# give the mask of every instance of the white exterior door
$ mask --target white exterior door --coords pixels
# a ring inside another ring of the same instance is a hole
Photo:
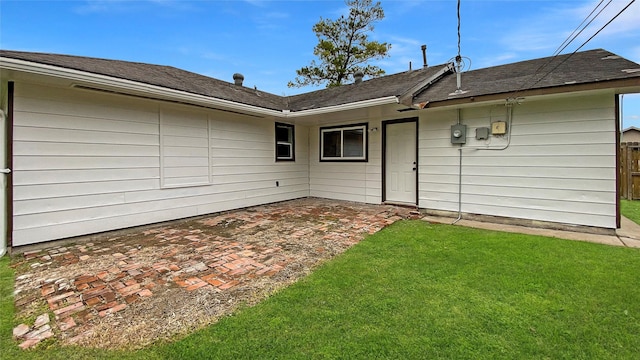
[[[416,140],[416,121],[390,123],[385,125],[385,175],[385,201],[392,203],[399,203],[415,205],[417,202],[417,162],[416,155],[417,147]]]

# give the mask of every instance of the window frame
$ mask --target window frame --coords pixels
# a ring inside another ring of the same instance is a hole
[[[274,126],[275,131],[274,135],[275,141],[275,161],[278,162],[291,161],[295,161],[295,125],[285,123],[275,122],[275,128]],[[286,128],[290,130],[291,137],[290,141],[278,141],[278,127],[282,128]],[[280,156],[278,153],[278,145],[288,145],[290,148],[290,156],[288,157]]]
[[[320,127],[319,132],[319,161],[324,162],[368,162],[368,145],[369,140],[368,135],[368,123],[359,123],[355,124],[351,124],[325,127]],[[359,157],[344,157],[344,131],[362,129],[363,137],[362,144],[363,156]],[[324,134],[330,132],[334,132],[339,130],[340,134],[341,148],[341,153],[340,157],[324,157]]]

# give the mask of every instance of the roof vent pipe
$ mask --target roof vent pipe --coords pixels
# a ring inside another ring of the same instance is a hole
[[[428,65],[427,62],[427,58],[426,53],[427,45],[422,45],[421,47],[423,59],[423,66],[425,69]]]
[[[458,56],[456,58],[456,65],[457,83],[457,91],[460,91],[461,89],[461,58],[462,57]]]
[[[364,75],[365,74],[361,71],[356,71],[358,72],[355,72],[353,76],[354,76],[354,83],[357,84],[361,83],[363,79]]]
[[[243,84],[244,77],[243,75],[239,73],[235,73],[234,75],[233,73],[233,77],[235,85],[242,86]]]

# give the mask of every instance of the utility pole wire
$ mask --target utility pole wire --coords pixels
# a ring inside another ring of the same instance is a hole
[[[632,0],[612,18],[597,31],[570,54],[564,58],[564,59],[536,81],[531,85],[526,88],[531,88],[537,84],[545,78],[569,59],[590,41],[609,25],[618,17],[632,5],[636,0]],[[519,92],[526,89],[523,87],[514,92],[510,98],[515,98],[515,95]],[[547,62],[544,66],[545,66],[555,59],[559,55],[555,55],[554,57]],[[538,69],[531,77],[535,76],[539,70]]]
[[[637,0],[633,0],[628,4],[610,20],[595,33],[574,51],[573,54],[580,50],[580,49],[590,41],[596,36],[607,26],[612,22],[628,8]]]
[[[609,1],[583,28],[575,35],[576,30],[581,27],[598,8],[605,0],[601,0],[600,2],[583,21],[572,33],[559,47],[556,51],[555,50],[553,57],[559,54],[583,32],[602,12],[610,5],[613,0],[609,0]]]
[[[528,79],[524,81],[519,90],[527,88],[527,82],[534,78],[539,72],[546,67],[555,60],[558,55],[565,49],[598,17],[602,12],[605,9],[610,5],[613,0],[609,0],[609,2],[592,18],[591,17],[600,6],[605,0],[601,0],[597,5],[590,13],[581,23],[563,42],[556,50],[552,55],[550,59],[544,63],[540,65]],[[590,19],[591,19],[585,26],[581,26]],[[575,34],[578,29],[581,30],[576,34]],[[535,85],[537,82],[531,85],[531,86]]]
[[[456,60],[461,58],[461,35],[460,30],[461,26],[460,7],[461,0],[458,0],[457,3],[457,47],[458,51]]]

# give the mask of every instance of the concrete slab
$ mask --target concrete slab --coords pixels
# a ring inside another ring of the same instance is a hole
[[[628,220],[623,225],[627,235],[628,242],[624,242],[619,236],[611,235],[604,235],[573,231],[559,230],[510,225],[461,219],[454,224],[456,225],[482,229],[534,235],[552,237],[562,239],[578,241],[583,241],[615,246],[627,246],[640,247],[640,226]],[[436,223],[451,224],[456,220],[448,217],[426,216],[422,220]]]
[[[632,240],[640,240],[640,225],[639,225],[627,218],[621,215],[621,228],[616,230],[617,235],[622,238],[626,238]]]
[[[620,240],[623,242],[625,246],[635,248],[640,248],[640,240],[626,237],[620,237]]]

